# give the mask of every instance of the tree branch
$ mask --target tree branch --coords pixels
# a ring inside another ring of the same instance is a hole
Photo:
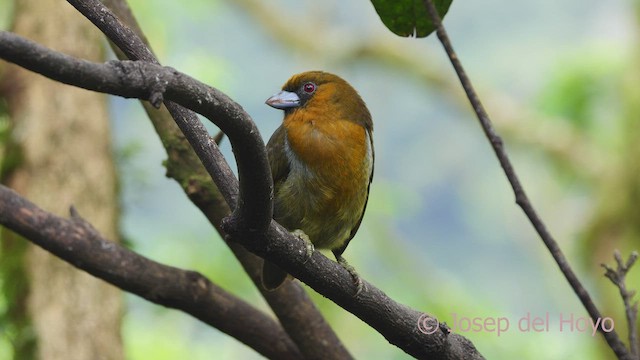
[[[528,198],[505,150],[503,142],[493,127],[490,119],[484,108],[453,47],[432,0],[423,0],[432,21],[436,28],[436,33],[449,58],[451,63],[454,68],[484,132],[491,145],[506,176],[515,194],[516,203],[520,206],[550,252],[563,274],[586,309],[592,319],[602,319],[602,315],[595,305],[589,294],[575,274],[556,241],[549,232]],[[598,329],[619,359],[632,359],[615,330],[605,332],[600,326]]]
[[[100,91],[122,96],[158,100],[162,95],[169,100],[191,109],[209,118],[228,135],[239,162],[249,162],[242,166],[246,168],[257,159],[266,158],[265,149],[254,126],[250,126],[251,119],[223,94],[216,90],[172,69],[146,63],[125,61],[96,64],[57,53],[10,33],[0,32],[0,57],[59,81],[92,90]],[[440,324],[437,332],[428,336],[418,330],[418,322],[425,319],[425,315],[396,302],[381,291],[365,281],[365,288],[358,297],[353,297],[354,287],[351,275],[343,268],[316,251],[311,258],[306,259],[306,247],[303,241],[293,236],[285,229],[272,220],[265,234],[254,228],[247,228],[247,222],[237,222],[229,221],[225,230],[239,241],[250,250],[276,264],[367,323],[383,335],[387,340],[415,357],[439,359],[477,359],[482,358],[469,340],[455,333],[451,333],[446,325]],[[253,150],[263,155],[249,154]],[[240,172],[240,183],[245,173]],[[262,169],[254,169],[258,174]]]
[[[266,357],[296,359],[301,358],[302,355],[280,325],[264,314],[242,300],[228,293],[197,272],[183,270],[154,262],[104,238],[71,207],[71,219],[65,219],[46,212],[5,186],[0,185],[0,223],[46,250],[75,266],[122,289],[142,297],[157,304],[181,310],[233,337],[248,345]]]

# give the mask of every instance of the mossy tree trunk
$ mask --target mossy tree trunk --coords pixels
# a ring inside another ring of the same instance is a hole
[[[100,231],[111,239],[117,240],[118,205],[116,173],[113,162],[106,98],[102,95],[57,83],[17,67],[7,65],[3,68],[0,90],[11,122],[10,139],[4,152],[4,182],[42,207],[54,213],[68,215],[71,204]],[[25,241],[15,238],[4,230],[1,256],[12,261],[0,260],[12,266],[4,271],[4,287],[13,290],[8,292],[8,318],[13,329],[14,357],[18,359],[124,359],[120,330],[122,310],[122,296],[119,290],[76,269],[33,245],[20,245]],[[67,54],[100,62],[104,56],[103,42],[95,28],[66,2],[53,0],[17,0],[12,31]]]

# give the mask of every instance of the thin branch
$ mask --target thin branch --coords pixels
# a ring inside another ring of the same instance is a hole
[[[357,297],[353,297],[354,287],[351,275],[341,266],[325,257],[321,252],[315,252],[312,257],[307,259],[306,246],[303,241],[293,236],[275,221],[271,221],[266,233],[261,234],[253,229],[246,229],[246,223],[227,222],[225,232],[235,235],[236,230],[241,236],[233,236],[250,250],[276,264],[340,306],[358,317],[378,331],[390,342],[415,357],[437,359],[478,359],[482,358],[471,342],[459,334],[451,333],[446,325],[441,324],[435,333],[426,335],[418,330],[418,323],[425,320],[424,314],[396,302],[374,286],[365,281],[365,289]],[[257,151],[264,154],[265,148],[257,148],[259,133],[246,123],[251,121],[246,113],[237,110],[237,105],[217,90],[172,69],[148,63],[127,61],[96,64],[61,54],[10,33],[0,31],[0,57],[64,83],[126,97],[136,97],[144,99],[157,99],[163,95],[167,99],[198,112],[211,120],[227,134],[239,159],[252,163],[256,158],[238,156],[238,152]]]
[[[495,130],[488,115],[485,110],[453,47],[432,0],[423,0],[436,30],[437,36],[444,48],[456,72],[482,128],[496,155],[515,194],[516,203],[520,206],[550,252],[560,269],[589,314],[592,319],[602,319],[601,314],[588,293],[577,277],[557,243],[549,232],[528,198],[505,150],[503,142]],[[615,330],[605,331],[599,326],[600,332],[619,359],[630,359],[628,352]]]
[[[0,223],[46,250],[75,266],[122,289],[142,297],[157,304],[181,310],[243,342],[265,356],[272,358],[281,358],[296,359],[302,356],[297,348],[280,325],[264,314],[242,300],[228,293],[197,272],[184,270],[157,263],[104,238],[72,208],[70,219],[65,219],[46,212],[5,186],[0,185]]]
[[[618,288],[624,304],[627,321],[629,329],[629,346],[631,355],[636,359],[640,358],[638,331],[638,301],[633,301],[636,291],[627,289],[626,282],[626,275],[637,260],[639,255],[636,251],[632,252],[625,264],[620,252],[617,248],[614,252],[614,257],[616,261],[616,270],[606,264],[600,264],[605,270],[605,276],[610,279],[613,284]]]

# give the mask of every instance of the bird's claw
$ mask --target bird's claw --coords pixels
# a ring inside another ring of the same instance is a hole
[[[303,263],[306,263],[312,256],[315,250],[315,248],[309,237],[304,231],[300,229],[297,229],[292,232],[292,234],[302,240],[305,244],[306,249],[305,253],[305,257]]]
[[[354,293],[353,297],[357,297],[365,288],[364,283],[356,271],[354,267],[347,262],[340,254],[336,258],[337,262],[350,274],[353,280],[353,283],[356,288],[355,295]]]

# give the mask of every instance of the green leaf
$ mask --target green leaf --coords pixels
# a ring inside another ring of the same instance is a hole
[[[423,0],[371,0],[373,5],[385,26],[394,33],[400,36],[407,37],[413,36],[418,37],[426,37],[434,31],[435,27],[432,23]],[[432,0],[441,18],[444,18],[453,0]]]

